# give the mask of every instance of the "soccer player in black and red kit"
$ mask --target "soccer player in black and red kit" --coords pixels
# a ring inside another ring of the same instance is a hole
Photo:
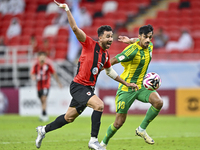
[[[70,105],[66,113],[56,118],[56,120],[45,126],[38,126],[37,129],[38,135],[36,141],[36,147],[40,148],[42,140],[45,136],[45,134],[51,131],[59,128],[67,124],[72,122],[83,112],[86,107],[90,107],[93,108],[93,112],[91,118],[92,125],[91,130],[91,138],[88,144],[89,149],[102,150],[106,150],[98,143],[98,136],[100,125],[101,116],[104,108],[104,105],[102,100],[94,94],[94,89],[96,82],[98,76],[102,68],[104,68],[108,76],[132,89],[138,90],[138,86],[134,83],[128,83],[120,78],[117,73],[113,70],[111,66],[109,54],[107,50],[111,46],[113,39],[112,34],[113,36],[112,28],[106,25],[102,26],[98,29],[98,36],[99,40],[95,41],[85,34],[81,29],[77,27],[76,23],[67,5],[68,4],[60,4],[54,0],[57,5],[62,8],[66,10],[70,26],[75,34],[77,38],[82,45],[82,52],[80,58],[79,58],[77,74],[74,78],[70,86],[70,91],[72,98]]]

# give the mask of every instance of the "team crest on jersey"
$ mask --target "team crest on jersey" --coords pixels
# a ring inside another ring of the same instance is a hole
[[[93,75],[96,75],[98,72],[98,68],[96,67],[95,66],[92,70]]]
[[[89,96],[91,95],[91,92],[89,92],[85,93]]]
[[[119,57],[118,58],[120,61],[126,58],[124,57],[126,56],[122,55]]]

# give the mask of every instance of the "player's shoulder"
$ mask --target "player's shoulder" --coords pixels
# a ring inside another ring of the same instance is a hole
[[[153,49],[153,44],[154,43],[150,42],[149,47],[151,49]]]

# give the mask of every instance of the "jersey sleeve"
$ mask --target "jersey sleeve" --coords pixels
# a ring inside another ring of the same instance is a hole
[[[110,56],[108,54],[108,59],[105,64],[104,67],[105,68],[110,68],[111,66],[110,60]]]
[[[51,74],[54,74],[55,73],[55,69],[54,69],[53,65],[49,64],[49,70]]]
[[[83,47],[85,47],[89,45],[92,45],[93,42],[95,42],[92,38],[86,35],[86,39],[85,42],[80,42]],[[84,50],[83,48],[82,50]],[[87,50],[89,50],[88,48]]]
[[[121,53],[116,55],[115,57],[118,61],[119,62],[126,62],[132,60],[135,56],[138,50],[136,45],[132,44],[128,46],[121,52]]]
[[[36,74],[36,63],[32,66],[31,70],[31,74]]]

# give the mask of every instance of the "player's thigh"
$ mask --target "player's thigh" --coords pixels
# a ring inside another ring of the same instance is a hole
[[[134,91],[130,92],[126,92],[120,91],[122,92],[118,92],[115,99],[116,108],[116,112],[118,113],[127,114],[128,111],[130,107],[134,101],[136,97],[136,92]]]
[[[47,97],[49,93],[49,89],[47,88],[45,88],[38,91],[38,97],[41,99],[43,99],[43,97]]]
[[[137,99],[142,102],[147,103],[149,102],[149,98],[152,92],[153,94],[154,92],[157,93],[154,89],[154,91],[148,90],[146,88],[142,87],[138,92]]]
[[[85,106],[86,106],[86,105],[90,98],[94,96],[95,94],[94,95],[94,90],[89,86],[85,86],[72,81],[71,85],[70,86],[70,91],[71,95],[73,98],[77,103],[78,104]]]

